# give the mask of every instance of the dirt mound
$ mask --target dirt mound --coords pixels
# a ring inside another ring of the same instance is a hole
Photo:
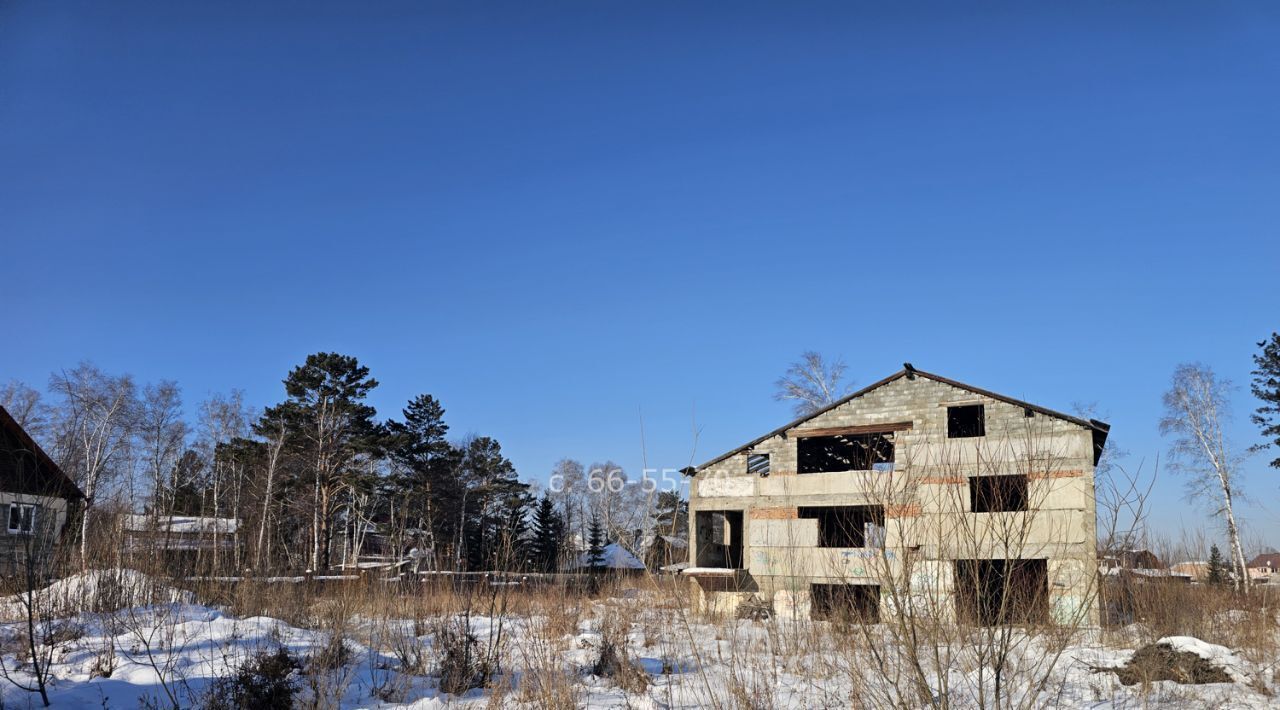
[[[1115,672],[1122,685],[1131,685],[1161,681],[1172,681],[1183,684],[1229,683],[1237,680],[1218,662],[1192,650],[1181,649],[1163,640],[1140,648],[1125,665],[1113,668],[1097,669]]]

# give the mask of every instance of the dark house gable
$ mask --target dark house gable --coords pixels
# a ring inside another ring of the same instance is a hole
[[[0,406],[0,491],[29,495],[56,497],[72,500],[84,499],[84,494],[80,490],[26,432],[4,408]]]

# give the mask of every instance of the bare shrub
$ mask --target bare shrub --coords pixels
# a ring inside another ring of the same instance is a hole
[[[631,693],[642,693],[647,689],[649,682],[648,674],[631,660],[628,648],[627,637],[631,624],[623,615],[613,610],[608,610],[600,621],[600,639],[597,658],[590,671],[595,675],[612,679],[619,687]]]
[[[434,645],[437,655],[437,668],[440,690],[450,694],[462,694],[474,688],[484,687],[498,670],[496,657],[488,654],[471,628],[469,615],[458,615],[439,620],[434,627]]]
[[[296,673],[301,667],[298,659],[282,646],[270,651],[262,651],[252,656],[244,662],[234,676],[219,679],[211,685],[202,706],[208,710],[286,710],[292,707],[298,688]]]

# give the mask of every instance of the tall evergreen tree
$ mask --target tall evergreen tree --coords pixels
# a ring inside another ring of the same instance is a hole
[[[499,507],[500,514],[495,517],[496,529],[489,535],[494,542],[494,547],[491,552],[491,566],[496,569],[507,571],[520,571],[529,569],[528,557],[531,547],[528,515],[532,500],[527,491],[527,485],[522,483],[517,488],[513,488],[504,495]]]
[[[358,459],[374,450],[381,431],[374,421],[375,410],[364,401],[369,392],[378,385],[356,358],[335,353],[317,353],[308,356],[304,364],[293,369],[284,381],[287,397],[286,401],[263,412],[263,421],[282,420],[287,428],[291,455],[297,459],[296,477],[290,481],[298,524],[308,526],[308,566],[312,569],[328,569],[332,561],[334,532],[339,512],[350,505],[353,489],[364,482],[364,469],[356,464]]]
[[[465,487],[460,475],[461,452],[446,439],[448,427],[444,420],[444,408],[433,396],[424,393],[411,400],[403,411],[404,422],[389,422],[390,453],[396,469],[388,482],[388,492],[394,503],[395,528],[417,530],[424,544],[436,554],[438,563],[446,551],[452,549],[457,539],[459,518],[457,513],[462,507]]]
[[[502,453],[498,441],[488,437],[475,437],[461,444],[460,477],[465,487],[462,497],[463,503],[458,510],[462,557],[470,569],[483,569],[497,563],[503,547],[516,541],[503,528],[513,520],[512,508],[522,508],[529,484],[519,482],[513,465]]]
[[[1208,567],[1206,575],[1206,583],[1214,585],[1220,585],[1225,583],[1229,580],[1227,567],[1221,551],[1216,544],[1211,546],[1208,561]]]
[[[591,572],[600,572],[606,569],[605,548],[608,543],[604,527],[598,515],[593,513],[588,530],[587,543],[586,565]]]
[[[1254,448],[1280,447],[1280,333],[1273,332],[1270,339],[1258,343],[1261,352],[1252,356],[1256,367],[1252,372],[1251,391],[1262,403],[1251,417],[1252,421],[1259,426],[1266,443]],[[1280,455],[1269,462],[1271,467],[1280,468]]]
[[[543,572],[555,572],[562,554],[566,525],[554,502],[545,494],[539,502],[534,515],[532,552],[536,568]]]

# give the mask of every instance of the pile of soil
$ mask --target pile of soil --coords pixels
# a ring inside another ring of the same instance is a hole
[[[1232,683],[1232,677],[1221,667],[1195,653],[1176,650],[1168,644],[1156,643],[1144,647],[1136,651],[1131,659],[1123,667],[1096,669],[1115,672],[1121,683],[1127,685],[1160,681],[1172,681],[1183,684]]]

